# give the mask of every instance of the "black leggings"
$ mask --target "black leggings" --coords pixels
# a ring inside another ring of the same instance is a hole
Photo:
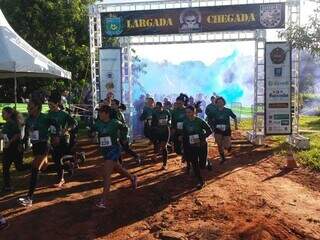
[[[12,143],[9,147],[9,148],[4,149],[3,154],[3,162],[2,160],[3,168],[3,173],[4,187],[8,189],[11,185],[10,176],[10,168],[13,162],[17,171],[23,171],[31,167],[29,166],[31,165],[24,165],[23,162],[23,153],[22,146],[19,145],[21,144],[16,143]]]
[[[61,163],[61,158],[67,154],[70,154],[69,149],[70,151],[69,146],[66,142],[65,139],[62,139],[59,145],[55,146],[52,146],[52,158],[54,162],[55,166],[55,171],[56,169],[58,181],[62,180],[64,177],[64,171],[68,169],[63,169],[65,168]]]
[[[174,144],[174,148],[177,155],[182,155],[183,149],[183,141],[180,141],[179,138],[181,136],[183,136],[176,133],[174,136],[173,140]]]
[[[204,169],[206,167],[207,157],[207,143],[206,143],[199,146],[187,146],[185,152],[185,157],[188,162],[191,163],[195,176],[200,183],[203,183],[203,179],[201,175],[200,169]]]
[[[135,158],[138,158],[138,154],[131,149],[129,145],[129,142],[127,141],[120,141],[120,143],[124,152]],[[119,161],[122,165],[122,156],[120,156]]]

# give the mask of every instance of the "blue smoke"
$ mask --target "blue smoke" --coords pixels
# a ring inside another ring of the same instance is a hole
[[[179,64],[174,64],[167,61],[160,63],[155,62],[149,59],[142,59],[142,63],[146,64],[145,73],[140,74],[139,78],[135,80],[140,83],[134,85],[134,99],[138,99],[142,95],[147,93],[161,100],[165,97],[172,96],[172,98],[182,92],[195,97],[202,93],[203,96],[198,98],[209,99],[212,94],[215,93],[225,98],[229,103],[242,101],[240,102],[250,105],[253,99],[253,58],[241,55],[238,50],[234,50],[230,55],[223,58],[218,59],[209,66],[200,61],[186,61]]]

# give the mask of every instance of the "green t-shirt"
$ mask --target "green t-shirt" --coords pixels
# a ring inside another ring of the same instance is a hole
[[[183,126],[183,132],[184,140],[188,145],[192,145],[199,144],[205,141],[208,136],[212,133],[212,131],[210,127],[205,121],[198,117],[194,117],[196,118],[193,120],[185,119]]]
[[[31,142],[33,143],[42,142],[48,141],[49,137],[50,131],[49,129],[53,127],[55,128],[57,133],[60,132],[60,127],[58,123],[52,118],[50,118],[48,114],[40,113],[36,118],[29,116],[26,121],[26,136],[28,136],[31,138]]]
[[[100,147],[109,147],[113,145],[117,145],[118,144],[118,140],[120,135],[126,135],[127,133],[127,126],[119,121],[115,119],[113,119],[107,122],[105,122],[98,120],[93,126],[93,131],[97,131],[98,133]]]
[[[48,113],[48,117],[55,120],[59,126],[60,127],[60,131],[62,131],[68,127],[70,127],[76,125],[76,121],[67,113],[63,111],[56,111],[58,112],[49,111]],[[52,128],[52,132],[51,133],[55,134],[58,132],[55,132],[56,130]]]
[[[142,121],[149,126],[151,126],[152,121],[152,117],[154,110],[153,108],[148,107],[144,107],[142,115],[140,116],[140,120]]]
[[[208,122],[210,126],[213,126],[213,121],[214,115],[217,110],[217,106],[211,103],[212,104],[209,104],[206,108],[205,112],[207,116]]]
[[[152,118],[152,126],[156,128],[165,128],[165,129],[169,127],[170,125],[171,119],[171,115],[168,110],[164,110],[160,111],[159,110],[155,110],[153,113]]]
[[[7,121],[3,126],[2,132],[4,141],[7,142],[11,140],[16,134],[21,134],[21,130],[18,125],[18,124],[12,121]]]
[[[183,123],[186,118],[186,112],[185,108],[176,108],[178,109],[174,109],[172,113],[172,126],[173,128],[179,130],[177,131],[182,131],[183,129]]]
[[[222,131],[230,130],[231,129],[230,124],[230,117],[234,119],[236,119],[236,116],[231,109],[227,108],[223,108],[222,110],[217,109],[213,115],[213,118],[214,128],[219,130]]]

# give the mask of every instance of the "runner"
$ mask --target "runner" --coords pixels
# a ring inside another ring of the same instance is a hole
[[[141,164],[141,159],[139,155],[130,148],[129,143],[129,139],[128,132],[127,132],[123,135],[122,133],[120,136],[120,143],[122,147],[125,152],[126,153],[133,157],[138,164]],[[111,103],[111,107],[114,112],[114,118],[119,121],[123,124],[128,128],[125,118],[123,113],[121,112],[120,107],[121,106],[119,100],[115,99],[113,99]],[[122,164],[122,157],[120,156],[119,162]]]
[[[207,116],[207,121],[211,128],[214,129],[213,121],[214,115],[217,110],[216,101],[216,97],[214,96],[211,97],[211,102],[206,108],[205,112]]]
[[[231,109],[227,108],[225,108],[226,102],[224,98],[219,96],[216,100],[216,102],[217,108],[213,115],[213,125],[215,140],[218,146],[218,148],[221,160],[220,159],[220,164],[222,164],[226,161],[224,152],[226,148],[229,152],[231,149],[231,134],[230,117],[234,119],[235,127],[236,131],[238,129],[237,120],[236,116]]]
[[[10,179],[10,167],[13,162],[17,171],[22,171],[27,169],[31,167],[23,164],[23,149],[21,140],[21,136],[22,118],[17,111],[10,107],[5,107],[2,111],[2,117],[6,122],[3,127],[1,139],[2,138],[4,143],[3,158],[2,162],[3,164],[3,173],[4,185],[1,192],[8,192],[12,191]]]
[[[167,169],[168,149],[167,149],[169,138],[170,140],[170,128],[171,116],[169,112],[169,111],[163,109],[163,106],[161,102],[157,102],[156,105],[154,113],[153,111],[152,120],[152,126],[154,134],[155,143],[156,149],[159,149],[162,153],[163,161],[163,165],[162,169],[165,170]]]
[[[32,205],[34,192],[37,184],[37,180],[39,171],[47,167],[48,159],[48,154],[49,146],[48,148],[49,132],[49,128],[53,125],[58,133],[60,131],[59,126],[54,120],[49,118],[48,115],[41,113],[42,107],[42,99],[33,97],[28,104],[28,110],[29,116],[26,121],[25,135],[25,139],[29,139],[27,138],[30,137],[32,145],[33,154],[34,158],[32,164],[31,171],[31,175],[29,189],[27,196],[23,198],[19,198],[19,203],[26,207],[31,207]],[[58,144],[59,142],[59,137],[56,135],[51,135],[51,142]]]
[[[198,182],[197,184],[197,188],[201,189],[204,185],[204,181],[201,174],[200,168],[203,169],[206,165],[206,159],[203,158],[203,152],[206,152],[208,147],[206,139],[213,133],[210,127],[205,121],[200,118],[196,117],[196,109],[192,106],[187,106],[186,111],[187,118],[183,124],[183,139],[185,148],[185,156],[187,160],[191,162],[193,170]]]
[[[143,121],[144,121],[144,136],[150,140],[150,142],[154,143],[154,140],[152,132],[152,125],[151,127],[152,121],[152,117],[155,105],[155,102],[153,98],[148,98],[147,101],[147,105],[144,107],[142,115],[140,116],[140,120]]]
[[[181,141],[181,137],[183,132],[183,123],[186,117],[186,110],[184,106],[184,100],[182,97],[178,97],[176,100],[176,104],[175,102],[176,107],[172,112],[172,134],[175,152],[178,154],[176,155],[182,155],[183,151],[183,141]]]
[[[68,170],[69,174],[72,175],[74,166],[72,162],[68,162],[69,166],[63,165],[62,161],[62,157],[66,155],[71,155],[71,149],[69,148],[70,140],[70,133],[72,129],[74,129],[77,123],[69,114],[64,111],[60,110],[59,106],[61,102],[61,95],[56,93],[54,94],[52,93],[48,100],[49,109],[48,117],[55,120],[55,121],[59,126],[60,132],[57,132],[53,125],[50,129],[52,134],[59,136],[59,141],[51,143],[52,151],[52,158],[54,162],[57,173],[57,179],[58,183],[54,186],[61,188],[65,184],[64,173],[65,170]]]
[[[94,125],[92,130],[98,132],[99,141],[100,149],[102,155],[104,159],[104,187],[102,195],[100,201],[96,205],[97,207],[102,208],[106,208],[108,194],[110,190],[111,181],[110,177],[114,169],[116,171],[125,177],[131,180],[133,189],[137,189],[137,177],[131,174],[120,165],[118,161],[120,157],[121,153],[121,148],[119,142],[119,130],[122,134],[122,135],[126,134],[128,130],[125,124],[122,123],[115,119],[111,119],[112,109],[108,106],[102,106],[99,110],[99,119]]]

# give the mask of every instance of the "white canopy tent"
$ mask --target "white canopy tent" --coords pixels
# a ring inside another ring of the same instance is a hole
[[[33,48],[14,31],[7,21],[0,8],[0,79],[13,78],[15,81],[15,102],[17,102],[17,77],[25,77],[58,78],[71,79],[71,73],[63,69]]]

